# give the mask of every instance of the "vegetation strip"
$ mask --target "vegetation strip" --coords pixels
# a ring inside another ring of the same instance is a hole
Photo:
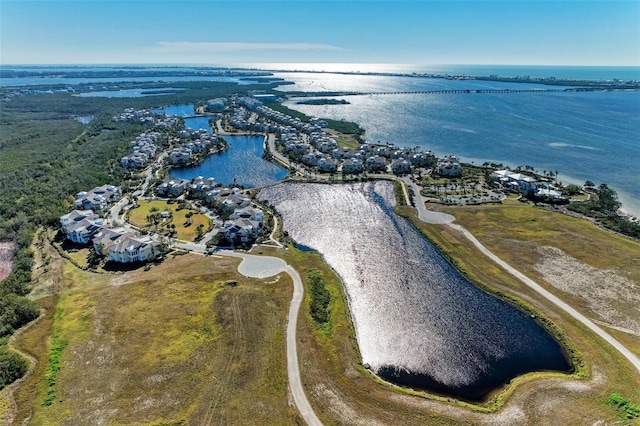
[[[324,277],[320,271],[316,269],[313,269],[308,271],[307,285],[310,291],[310,307],[309,305],[310,314],[317,324],[321,326],[328,323],[330,318],[330,310],[329,306],[331,299],[331,295],[325,286]]]
[[[44,377],[47,384],[47,390],[46,397],[42,405],[47,406],[51,406],[56,398],[56,388],[57,376],[61,369],[61,357],[62,353],[68,344],[68,340],[62,339],[61,336],[60,323],[62,319],[63,312],[63,308],[58,308],[54,320],[53,329],[54,327],[54,334],[52,338],[51,346],[48,361],[48,365],[45,371]]]
[[[637,405],[630,402],[628,400],[618,393],[614,392],[606,399],[607,404],[616,408],[618,412],[620,417],[626,420],[630,420],[635,419],[640,417],[640,409]]]

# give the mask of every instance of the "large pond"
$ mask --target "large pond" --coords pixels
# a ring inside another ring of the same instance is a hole
[[[228,185],[233,184],[239,184],[245,187],[260,187],[278,182],[284,178],[288,172],[284,169],[262,158],[264,151],[264,135],[244,135],[242,136],[223,136],[229,146],[224,152],[207,157],[202,163],[194,167],[178,168],[171,169],[170,174],[171,178],[192,179],[199,176],[215,178],[216,182]]]
[[[369,364],[373,372],[389,382],[475,401],[481,400],[511,379],[526,372],[543,370],[570,371],[571,367],[560,345],[536,321],[512,306],[484,292],[468,281],[440,255],[438,251],[406,220],[393,213],[395,203],[393,185],[388,182],[371,182],[350,185],[297,184],[285,183],[263,189],[258,198],[271,202],[283,216],[284,229],[298,242],[319,252],[342,279],[349,303],[363,362]]]

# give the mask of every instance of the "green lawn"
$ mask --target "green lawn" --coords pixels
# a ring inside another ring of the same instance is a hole
[[[205,231],[209,226],[209,218],[203,214],[197,213],[197,209],[182,209],[178,210],[178,203],[174,203],[170,204],[166,201],[162,200],[138,200],[139,206],[129,212],[128,221],[134,225],[149,231],[165,233],[169,230],[168,225],[175,225],[176,238],[187,241],[194,241],[197,236],[197,227],[203,224]],[[171,217],[163,220],[157,225],[151,224],[147,221],[147,217],[151,214],[153,208],[157,209],[156,213],[160,213],[166,210],[171,213]],[[188,224],[187,213],[193,213],[190,218],[192,223]]]

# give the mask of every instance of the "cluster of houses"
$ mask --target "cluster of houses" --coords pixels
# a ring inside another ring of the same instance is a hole
[[[172,149],[169,154],[169,162],[174,165],[179,165],[188,163],[192,158],[194,154],[206,151],[212,147],[217,141],[217,136],[209,133],[203,129],[195,130],[189,129],[185,129],[178,132],[178,135],[183,142],[183,144]]]
[[[160,255],[160,243],[146,236],[142,236],[136,232],[125,228],[113,228],[96,213],[106,210],[107,207],[118,199],[120,195],[120,188],[108,185],[85,192],[79,193],[74,205],[76,209],[67,214],[60,217],[61,228],[67,239],[78,244],[92,244],[96,252],[114,262],[127,263],[152,260]]]
[[[394,174],[402,174],[409,173],[412,167],[429,167],[435,163],[435,157],[430,151],[420,152],[405,148],[400,148],[393,145],[380,145],[364,144],[354,151],[346,148],[339,148],[337,141],[329,136],[323,129],[327,127],[327,123],[318,119],[313,119],[308,123],[265,106],[258,100],[252,97],[241,97],[236,100],[242,107],[236,109],[230,121],[233,126],[240,129],[267,132],[276,132],[279,136],[279,143],[289,157],[321,172],[333,173],[339,171],[349,174],[361,173],[366,170],[372,172],[388,172],[389,168]],[[248,113],[247,109],[257,113],[263,120],[256,122],[250,122],[247,118]],[[459,172],[459,163],[455,163]]]
[[[516,173],[509,170],[495,170],[490,176],[493,185],[505,191],[519,193],[529,198],[534,198],[552,201],[557,201],[563,199],[562,193],[553,188],[546,182],[539,181],[532,177],[521,173]]]
[[[145,109],[140,110],[136,110],[132,108],[124,109],[124,112],[112,118],[112,121],[117,122],[131,122],[150,123],[154,124],[154,129],[159,130],[166,130],[177,127],[181,124],[180,118],[174,115],[165,115],[164,113],[160,113]]]
[[[251,207],[251,199],[242,195],[239,188],[229,188],[217,186],[213,178],[204,178],[200,176],[192,180],[178,179],[163,183],[156,188],[156,195],[166,197],[178,197],[185,194],[192,198],[200,199],[217,210],[223,216],[229,218],[224,223],[221,231],[229,243],[233,244],[250,242],[257,238],[263,222],[263,213],[259,210]]]
[[[136,110],[132,108],[127,108],[120,114],[114,117],[113,117],[112,121],[117,122],[130,122],[134,121],[144,123],[154,123],[156,118],[154,113],[149,110]]]
[[[149,159],[153,158],[156,152],[158,139],[161,135],[160,133],[153,131],[151,132],[143,133],[137,136],[135,140],[130,142],[130,146],[132,150],[131,154],[121,158],[120,163],[125,169],[139,169],[145,166]]]

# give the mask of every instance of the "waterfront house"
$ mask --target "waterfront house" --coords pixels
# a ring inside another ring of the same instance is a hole
[[[374,155],[376,156],[371,156],[367,158],[366,163],[366,168],[370,171],[379,172],[383,172],[387,170],[387,163],[385,158],[379,155]]]
[[[222,210],[228,212],[232,212],[237,209],[246,207],[250,205],[251,201],[250,199],[245,197],[234,194],[231,194],[220,201],[219,205]]]
[[[427,167],[433,164],[435,160],[435,156],[430,152],[421,152],[410,155],[409,158],[412,166],[417,167]]]
[[[261,210],[254,208],[250,206],[245,207],[236,209],[230,216],[228,220],[233,220],[246,219],[255,221],[263,224],[263,214]]]
[[[537,188],[535,191],[535,198],[539,200],[546,201],[558,201],[563,200],[562,192],[553,189],[547,188]]]
[[[515,173],[508,170],[497,170],[492,172],[490,176],[494,184],[506,190],[527,195],[535,193],[537,189],[536,184],[536,179],[530,176],[519,173]]]
[[[457,177],[461,176],[462,172],[458,158],[454,156],[445,156],[438,164],[438,172],[440,176],[449,177]]]
[[[171,164],[178,165],[187,163],[191,159],[192,155],[192,150],[185,146],[181,146],[175,148],[170,152],[169,157]]]
[[[189,186],[189,191],[190,195],[195,196],[202,196],[213,189],[216,185],[213,177],[208,177],[210,178],[204,179],[201,175],[193,180]]]
[[[177,197],[183,194],[188,190],[190,185],[190,181],[186,179],[179,179],[177,180],[173,180],[160,184],[156,189],[156,194],[159,196],[173,197]]]
[[[409,161],[404,159],[405,158],[401,158],[394,160],[391,164],[391,168],[393,173],[397,175],[400,175],[405,174],[410,172],[411,166]]]

